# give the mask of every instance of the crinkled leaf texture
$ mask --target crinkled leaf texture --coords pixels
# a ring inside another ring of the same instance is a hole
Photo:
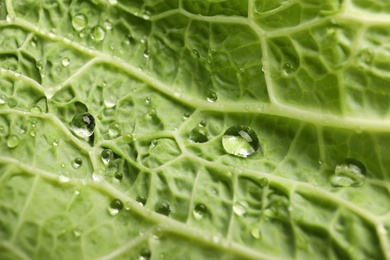
[[[390,2],[371,0],[203,0],[133,0],[0,0],[0,259],[390,259],[390,196],[389,192],[390,146],[390,42]],[[245,158],[226,153],[222,144],[223,133],[233,125],[249,126],[258,136],[260,147],[254,154]],[[72,129],[73,117],[87,112],[95,118],[94,134],[90,137],[79,138]],[[191,130],[203,126],[199,143],[189,138]],[[340,166],[348,158],[358,164]]]

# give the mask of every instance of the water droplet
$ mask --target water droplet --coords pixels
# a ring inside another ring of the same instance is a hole
[[[72,24],[73,28],[77,31],[82,31],[87,25],[88,21],[85,15],[83,14],[76,14],[72,19]]]
[[[158,201],[155,205],[155,211],[160,214],[168,216],[169,215],[171,211],[171,207],[169,202],[165,201]]]
[[[116,173],[115,171],[114,178],[118,180],[119,180],[119,181],[123,179],[123,175],[124,176],[122,172],[117,171]]]
[[[262,67],[262,71],[265,72],[269,71],[268,70],[268,65],[263,65]]]
[[[293,71],[293,66],[289,63],[284,63],[282,67],[283,73],[286,75],[288,75],[292,73]]]
[[[372,49],[368,48],[364,49],[361,53],[361,59],[362,59],[364,63],[370,64],[374,58],[374,53]]]
[[[193,49],[193,52],[196,57],[196,58],[200,58],[200,55],[198,51],[199,50]]]
[[[33,106],[28,110],[32,113],[41,114],[42,113],[42,109],[38,106],[34,106],[36,105]]]
[[[82,166],[82,162],[83,162],[81,158],[77,157],[73,160],[72,165],[75,169],[76,169],[80,168]]]
[[[92,175],[92,179],[96,182],[101,182],[104,178],[104,177],[101,173],[97,172],[93,172]]]
[[[207,101],[212,103],[213,102],[217,101],[218,97],[216,93],[214,92],[210,92],[207,97]]]
[[[12,108],[16,107],[18,103],[16,99],[11,97],[9,99],[8,97],[7,105],[11,108]]]
[[[192,142],[199,143],[203,143],[208,141],[208,130],[204,127],[203,127],[197,126],[199,127],[195,127],[191,132],[189,136],[189,138]]]
[[[200,204],[196,204],[194,208],[193,213],[194,218],[198,220],[202,219],[207,212],[207,207],[202,203],[198,203]]]
[[[138,195],[136,198],[137,203],[141,206],[144,206],[146,204],[147,198],[141,195]]]
[[[117,102],[117,98],[113,95],[109,95],[107,96],[106,96],[104,100],[104,104],[106,108],[111,108],[115,107],[115,106]]]
[[[247,157],[254,154],[260,147],[260,143],[256,134],[250,127],[241,125],[235,125],[226,130],[222,138],[222,143],[223,147],[227,153],[240,157]]]
[[[260,182],[261,187],[265,187],[269,184],[269,180],[266,178],[262,178],[261,177]]]
[[[6,17],[6,21],[9,23],[13,23],[15,20],[16,19],[15,14],[8,14]]]
[[[366,170],[364,165],[360,161],[350,158],[346,158],[342,163],[338,164],[335,168],[335,175],[331,177],[331,182],[333,186],[339,187],[343,187],[354,186],[354,187],[363,185],[365,181],[365,176]]]
[[[74,236],[76,237],[80,237],[82,234],[82,229],[80,227],[76,227],[73,231]]]
[[[234,202],[233,208],[232,206],[233,210],[233,211],[236,215],[240,217],[244,215],[245,214],[247,210],[247,206],[245,202],[236,202],[235,204]]]
[[[151,258],[151,252],[149,250],[145,249],[144,249],[140,251],[139,260],[150,260]]]
[[[65,68],[66,67],[70,64],[70,59],[66,57],[65,56],[62,60],[62,64]]]
[[[52,145],[56,147],[57,145],[58,147],[58,140],[54,140],[52,143]]]
[[[148,49],[145,49],[143,53],[144,58],[147,58],[145,59],[149,58],[149,56],[150,54]]]
[[[148,112],[148,116],[151,117],[155,117],[157,115],[157,111],[154,109],[150,109]]]
[[[70,180],[70,178],[66,176],[62,175],[59,175],[58,178],[60,182],[65,183],[69,182]]]
[[[206,127],[207,126],[207,122],[204,120],[202,120],[199,122],[199,126],[202,127]]]
[[[105,36],[105,31],[102,27],[98,26],[96,26],[91,29],[91,38],[95,41],[100,41],[104,40]]]
[[[290,211],[289,208],[290,206],[289,199],[285,196],[281,194],[275,192],[270,194],[267,196],[268,201],[267,205],[264,210],[264,215],[271,218],[288,219],[290,215]]]
[[[61,167],[64,168],[66,167],[65,163],[61,163]]]
[[[50,29],[49,32],[49,36],[50,38],[54,38],[56,35],[56,30],[54,29]]]
[[[18,136],[14,135],[9,135],[11,136],[8,136],[7,140],[7,144],[8,148],[14,148],[18,146],[20,142],[20,140]]]
[[[104,24],[105,29],[108,31],[112,30],[112,23],[108,21],[107,20]]]
[[[149,20],[151,15],[150,11],[146,10],[145,9],[142,15],[142,18],[146,19],[144,20]]]
[[[94,132],[95,124],[95,120],[93,116],[91,114],[87,113],[83,113],[81,114],[75,115],[73,119],[72,118],[71,126],[74,133],[78,136],[82,138],[85,138],[91,136]]]
[[[110,138],[115,138],[119,136],[121,132],[121,129],[118,123],[115,122],[109,125],[108,134]]]
[[[116,0],[108,0],[109,4],[114,5],[115,5],[119,2]]]
[[[0,94],[0,105],[2,105],[6,103],[8,99],[6,95],[4,94]]]
[[[252,237],[256,238],[254,239],[259,239],[261,236],[260,229],[256,227],[255,227],[251,229],[251,233]]]
[[[118,199],[115,199],[111,201],[109,206],[108,210],[110,214],[110,215],[114,216],[118,214],[120,210],[122,210],[124,205],[123,205],[122,201]]]
[[[188,119],[190,116],[191,115],[190,112],[185,112],[183,115],[183,121]]]
[[[114,154],[112,150],[110,149],[104,149],[101,153],[101,158],[102,162],[106,165],[111,162],[114,158]]]

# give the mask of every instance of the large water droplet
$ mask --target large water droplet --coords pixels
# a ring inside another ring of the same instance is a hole
[[[104,40],[105,36],[105,31],[102,27],[98,26],[96,26],[91,29],[91,38],[95,41],[100,41]]]
[[[338,164],[335,168],[335,175],[331,179],[332,186],[341,187],[356,186],[360,186],[364,184],[365,180],[365,176],[366,170],[364,165],[360,161],[350,158],[346,158],[342,163]]]
[[[194,208],[193,213],[194,218],[198,220],[202,219],[207,212],[207,208],[203,203],[200,203],[196,204]]]
[[[62,60],[62,64],[65,68],[66,67],[70,64],[70,59],[66,57],[65,56]]]
[[[81,114],[75,115],[73,119],[72,118],[71,126],[74,133],[78,136],[84,138],[91,136],[94,132],[95,124],[95,120],[93,116],[91,114],[87,113],[83,113]]]
[[[77,157],[73,160],[72,165],[75,169],[76,169],[80,168],[82,166],[82,162],[83,162],[81,158]]]
[[[76,14],[72,19],[72,24],[73,28],[77,31],[81,31],[86,27],[88,22],[86,16],[82,14]]]
[[[189,136],[189,138],[192,142],[199,143],[203,143],[208,141],[208,132],[206,128],[198,126],[199,127],[195,127],[191,132]]]
[[[165,201],[158,201],[155,205],[155,211],[160,214],[166,215],[167,216],[169,215],[171,211],[171,207],[169,202]]]
[[[14,148],[18,146],[20,142],[20,140],[18,136],[14,135],[9,135],[11,136],[8,136],[7,140],[7,144],[8,148]]]
[[[216,93],[214,92],[210,92],[207,97],[207,101],[209,102],[213,102],[217,101],[218,97]]]
[[[240,157],[247,157],[254,154],[260,147],[260,143],[256,134],[250,127],[241,125],[235,125],[226,130],[222,138],[222,143],[223,147],[227,153]]]
[[[144,206],[146,204],[147,198],[144,196],[140,195],[139,194],[136,198],[137,203],[141,206]]]
[[[123,208],[123,204],[122,201],[118,199],[115,199],[111,201],[109,206],[108,210],[110,214],[110,215],[114,216],[118,214],[120,210],[124,209]]]
[[[234,202],[233,208],[232,206],[233,210],[233,211],[236,215],[240,217],[244,215],[247,211],[247,207],[248,205],[244,202],[236,202],[235,204]]]
[[[113,159],[114,158],[114,154],[112,150],[110,149],[104,149],[101,153],[101,158],[102,162],[106,165],[110,163]]]

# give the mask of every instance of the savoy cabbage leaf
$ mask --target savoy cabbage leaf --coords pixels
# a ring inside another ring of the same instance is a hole
[[[390,2],[382,0],[118,0],[0,0],[0,259],[390,259],[390,186],[389,181],[390,155]]]

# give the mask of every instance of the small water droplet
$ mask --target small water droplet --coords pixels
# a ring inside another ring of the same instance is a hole
[[[53,140],[52,145],[56,147],[57,145],[58,147],[58,140]]]
[[[108,134],[111,139],[114,138],[118,137],[121,133],[121,128],[119,124],[115,122],[109,125]]]
[[[82,234],[82,229],[80,227],[76,227],[73,231],[74,236],[76,237],[80,237]]]
[[[8,99],[6,95],[4,94],[0,94],[0,105],[2,105],[6,103]]]
[[[122,210],[124,205],[123,205],[122,201],[118,199],[115,199],[111,201],[109,206],[108,210],[110,214],[110,215],[114,216],[118,214],[120,210]]]
[[[76,169],[80,168],[82,166],[82,162],[83,162],[81,158],[77,157],[73,160],[72,165],[75,169]]]
[[[104,100],[104,104],[106,108],[111,108],[115,107],[117,102],[117,98],[113,95],[110,95],[106,96]]]
[[[194,218],[198,220],[202,219],[207,212],[207,208],[203,203],[200,203],[196,204],[194,208],[193,213]]]
[[[119,2],[116,0],[108,0],[109,4],[114,5],[115,5]]]
[[[171,207],[169,202],[165,201],[158,201],[155,205],[155,211],[160,214],[168,216],[169,215],[171,211]]]
[[[42,113],[42,109],[38,106],[35,105],[33,106],[28,110],[32,113],[41,114]]]
[[[110,163],[114,158],[114,154],[112,150],[110,149],[104,149],[101,153],[101,158],[102,162],[106,165]]]
[[[148,49],[145,49],[143,53],[144,58],[148,59],[150,54]]]
[[[189,136],[189,138],[192,142],[199,143],[203,143],[208,141],[208,130],[204,127],[203,127],[197,126],[199,127],[195,127],[191,132]]]
[[[65,163],[61,163],[61,167],[64,168],[66,167]]]
[[[36,135],[36,131],[35,130],[31,130],[30,132],[30,136],[35,137]]]
[[[235,125],[226,130],[222,138],[222,143],[223,147],[227,153],[240,157],[247,157],[252,155],[260,148],[260,143],[256,134],[250,127],[241,125]]]
[[[119,181],[121,181],[122,180],[124,175],[123,174],[123,173],[118,171],[114,173],[114,178],[118,180]]]
[[[293,66],[289,63],[284,63],[282,67],[283,73],[286,75],[288,75],[292,73],[293,71]]]
[[[155,117],[157,115],[157,111],[154,109],[150,109],[148,112],[148,116],[151,117]]]
[[[261,177],[260,182],[261,187],[265,187],[269,184],[269,180],[266,178],[262,178]]]
[[[108,31],[112,30],[112,23],[108,21],[107,20],[104,24],[105,29]]]
[[[218,97],[216,93],[214,92],[210,92],[207,97],[207,101],[212,103],[213,102],[217,101]]]
[[[255,227],[251,229],[251,234],[253,238],[258,239],[261,237],[260,229],[256,227]]]
[[[233,210],[233,211],[236,215],[240,217],[244,215],[245,213],[246,215],[247,207],[248,205],[244,202],[236,202],[235,204],[234,202],[233,208],[232,206]]]
[[[199,126],[202,127],[206,127],[207,126],[207,122],[204,120],[202,120],[199,122]]]
[[[73,28],[77,31],[82,31],[87,25],[88,21],[85,15],[78,13],[80,14],[76,14],[72,19],[72,24]]]
[[[288,219],[290,216],[290,212],[289,207],[291,206],[289,202],[289,199],[284,195],[275,192],[273,193],[272,193],[267,196],[268,202],[266,207],[265,207],[263,212],[265,216],[272,218]]]
[[[13,23],[15,20],[16,19],[15,14],[8,14],[6,17],[6,21],[9,23]]]
[[[343,187],[354,186],[354,187],[363,185],[365,181],[365,176],[366,170],[364,165],[360,161],[351,158],[347,158],[340,164],[336,165],[335,170],[335,175],[332,176],[331,181],[332,185],[336,187]]]
[[[58,178],[60,182],[65,183],[69,182],[70,180],[70,178],[66,176],[62,175],[59,175]]]
[[[185,112],[183,115],[183,121],[188,119],[190,116],[191,115],[190,112]]]
[[[145,99],[145,103],[148,104],[152,103],[151,102],[151,97],[146,97]]]
[[[91,29],[91,38],[95,41],[100,41],[104,40],[105,36],[105,31],[102,27],[98,26],[96,26]]]
[[[66,57],[65,56],[62,60],[62,64],[65,68],[66,67],[70,64],[70,59]]]
[[[10,97],[9,99],[8,97],[7,105],[11,108],[12,108],[16,107],[18,103],[16,99],[12,97]]]
[[[92,179],[96,182],[101,182],[104,178],[104,177],[101,173],[97,172],[93,172],[92,175]]]
[[[151,252],[149,250],[145,249],[144,249],[140,251],[140,254],[138,259],[141,260],[150,260],[151,258]]]
[[[56,35],[56,30],[54,29],[50,29],[49,32],[49,36],[50,38],[54,38]]]
[[[149,20],[151,16],[151,15],[150,11],[146,10],[145,9],[142,15],[142,18],[146,20]]]
[[[20,141],[19,137],[15,135],[12,135],[8,136],[7,140],[7,144],[8,148],[15,148],[19,145]]]
[[[144,206],[146,204],[147,198],[141,195],[138,195],[136,198],[137,203],[141,206]]]
[[[374,58],[374,53],[372,49],[368,48],[364,49],[361,53],[361,59],[362,59],[364,63],[370,64]]]
[[[91,114],[87,113],[83,113],[81,114],[75,115],[71,123],[71,127],[74,133],[78,136],[82,138],[85,138],[91,136],[94,132],[95,124],[95,120],[93,116]]]
[[[194,49],[193,48],[193,52],[196,58],[200,58],[200,55],[198,50]]]

